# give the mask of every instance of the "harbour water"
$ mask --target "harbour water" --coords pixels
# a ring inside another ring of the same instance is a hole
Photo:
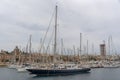
[[[18,73],[15,69],[1,68],[0,69],[0,80],[120,80],[120,68],[106,68],[92,69],[90,73],[82,74],[73,75],[65,76],[61,76],[47,77],[38,77],[34,75],[31,75],[27,72],[22,73]]]

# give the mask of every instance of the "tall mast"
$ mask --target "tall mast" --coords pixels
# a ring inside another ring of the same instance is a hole
[[[55,11],[55,25],[54,29],[55,27],[54,38],[54,60],[53,58],[54,68],[55,68],[56,59],[57,49],[56,51],[57,47],[57,6],[56,4]]]
[[[108,41],[108,53],[110,56],[111,52],[111,36],[109,36]]]
[[[29,60],[30,64],[32,61],[31,50],[32,42],[31,44],[31,39],[32,35],[30,35],[29,40]]]
[[[63,48],[64,50],[63,45],[63,39],[61,39],[61,55],[63,55]]]
[[[87,41],[87,47],[86,52],[87,50],[87,56],[88,54],[88,45],[89,47],[88,43],[88,39]]]
[[[31,53],[31,45],[32,47],[31,39],[32,35],[30,35],[30,39],[28,40],[30,40],[29,49],[29,53]]]
[[[55,11],[56,11],[55,14],[55,37],[54,42],[55,40],[54,45],[54,55],[57,54],[57,50],[56,52],[57,46],[57,6],[56,4]]]
[[[80,33],[80,56],[82,52],[82,33]]]
[[[91,50],[92,54],[95,54],[94,49],[94,44],[92,44],[92,52]]]

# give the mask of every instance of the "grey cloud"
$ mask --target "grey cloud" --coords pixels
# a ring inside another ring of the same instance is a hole
[[[62,28],[64,30],[60,31],[64,37],[69,43],[66,42],[65,45],[71,45],[71,43],[76,43],[76,45],[79,41],[79,33],[82,32],[89,35],[89,36],[93,36],[88,38],[90,40],[97,44],[100,44],[96,42],[98,42],[105,39],[106,37],[112,34],[115,38],[116,42],[120,40],[119,36],[120,32],[119,33],[120,27],[120,22],[119,24],[120,18],[120,4],[118,1],[114,0],[1,0],[0,7],[0,26],[1,30],[0,31],[2,34],[7,32],[7,34],[9,33],[14,34],[15,32],[20,33],[16,35],[18,35],[22,33],[22,31],[23,29],[26,34],[33,33],[38,36],[39,32],[44,31],[46,31],[47,26],[50,17],[54,8],[56,2],[58,1],[58,23],[61,29]],[[23,38],[24,33],[20,38],[20,39],[24,39]],[[5,39],[9,39],[3,36],[1,36]],[[12,30],[9,30],[5,31],[7,28]],[[76,40],[77,41],[72,40],[74,37]],[[13,38],[15,40],[16,40],[14,36]],[[3,45],[0,46],[0,47],[1,48]],[[4,44],[6,43],[4,42],[3,42]],[[8,37],[10,36],[5,36]],[[37,39],[38,37],[36,37],[36,38]],[[13,46],[15,45],[14,43]]]
[[[45,31],[46,29],[46,27],[42,25],[35,24],[27,23],[29,24],[25,23],[16,23],[16,25],[25,29],[35,31]]]

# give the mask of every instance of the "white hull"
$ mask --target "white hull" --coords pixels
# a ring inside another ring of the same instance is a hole
[[[16,65],[12,64],[13,65],[9,65],[8,68],[11,69],[15,69],[20,66]]]
[[[25,70],[30,68],[26,67],[20,67],[22,68],[17,68],[17,71],[20,72],[26,72],[28,70]]]

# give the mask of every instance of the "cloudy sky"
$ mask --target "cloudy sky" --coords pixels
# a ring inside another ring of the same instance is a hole
[[[26,45],[28,41],[30,33],[32,36],[32,47],[36,50],[37,50],[39,46],[40,40],[44,35],[50,22],[51,17],[54,11],[56,3],[57,3],[58,7],[58,26],[59,30],[58,34],[60,38],[63,38],[64,42],[64,47],[68,48],[72,48],[74,44],[78,48],[79,46],[79,39],[80,33],[82,33],[83,39],[83,47],[85,47],[87,43],[87,39],[88,41],[89,47],[89,51],[91,51],[91,46],[94,45],[96,53],[97,52],[99,52],[99,44],[103,43],[103,39],[107,44],[109,36],[112,36],[112,47],[114,44],[114,50],[116,50],[119,54],[120,42],[119,43],[120,37],[120,0],[0,0],[0,49],[9,50],[9,51],[13,50],[16,45],[20,46],[18,47],[24,48]]]

